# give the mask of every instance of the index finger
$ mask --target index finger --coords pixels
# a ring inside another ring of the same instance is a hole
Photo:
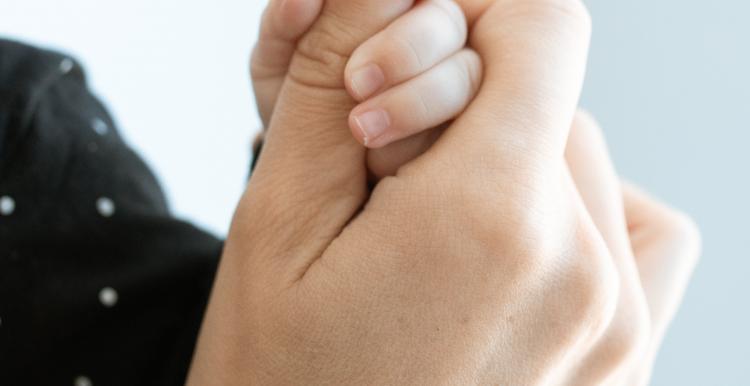
[[[470,44],[481,56],[485,66],[483,83],[475,100],[446,132],[433,149],[433,155],[451,157],[457,146],[461,149],[461,163],[468,166],[496,170],[508,169],[508,165],[513,165],[514,172],[539,171],[541,163],[551,160],[558,162],[562,159],[570,127],[577,107],[585,72],[591,28],[588,12],[580,0],[498,0],[493,2],[476,21],[470,37]]]

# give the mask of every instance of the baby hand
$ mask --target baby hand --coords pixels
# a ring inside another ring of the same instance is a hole
[[[382,149],[368,154],[368,167],[377,176],[392,174],[397,167],[409,160],[401,158],[415,154],[413,149],[420,141],[429,144],[438,130],[429,130],[449,121],[459,115],[473,98],[479,88],[482,72],[482,64],[478,54],[466,47],[467,23],[461,8],[452,0],[427,0],[420,3],[362,44],[352,54],[342,75],[343,85],[359,104],[350,112],[349,125],[355,138],[369,149]],[[284,80],[297,42],[315,21],[322,7],[322,0],[289,0],[271,2],[263,18],[261,34],[252,59],[253,83],[260,112],[264,125],[268,126],[279,91]],[[382,148],[411,136],[410,142]],[[407,145],[409,151],[399,151]]]

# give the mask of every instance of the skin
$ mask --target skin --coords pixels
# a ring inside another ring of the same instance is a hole
[[[422,153],[436,140],[442,130],[434,128],[459,115],[477,92],[482,75],[482,63],[475,51],[466,47],[468,24],[461,9],[453,0],[427,0],[421,2],[385,28],[370,37],[352,53],[344,72],[344,84],[352,98],[360,103],[350,113],[349,126],[355,138],[370,149],[367,153],[368,168],[375,179],[394,174],[398,167]],[[254,88],[260,114],[264,127],[268,126],[279,93],[288,72],[297,41],[317,18],[323,4],[322,0],[272,1],[267,8],[251,64]],[[389,127],[381,137],[368,140],[360,126],[361,116],[375,111],[388,114]],[[379,69],[381,85],[377,90],[369,93],[366,98],[357,89],[355,80],[357,72],[375,66]]]
[[[391,177],[381,180],[372,192],[367,189],[366,150],[346,131],[355,104],[342,77],[355,50],[411,9],[409,1],[329,0],[311,28],[300,39],[290,38],[278,47],[294,47],[274,108],[264,154],[236,214],[187,383],[197,384],[645,384],[654,355],[681,297],[698,253],[697,231],[689,220],[630,187],[622,189],[595,122],[575,110],[584,70],[589,31],[588,16],[579,2],[549,0],[497,1],[478,14],[465,7],[472,30],[469,43],[485,62],[487,71],[476,99],[423,155],[420,150]]]

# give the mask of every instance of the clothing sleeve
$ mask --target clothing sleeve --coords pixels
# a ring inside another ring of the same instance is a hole
[[[163,193],[156,179],[141,159],[123,142],[110,115],[88,89],[80,66],[67,56],[0,39],[0,385],[183,385],[222,247],[221,240],[171,216]]]

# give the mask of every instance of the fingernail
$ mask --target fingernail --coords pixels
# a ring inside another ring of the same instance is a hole
[[[351,77],[351,85],[352,91],[357,95],[354,95],[362,101],[380,89],[385,82],[385,75],[377,64],[370,64],[355,71]]]
[[[355,124],[357,125],[363,136],[363,139],[365,146],[371,143],[385,132],[391,125],[389,114],[384,110],[378,109],[365,112],[354,117]]]

